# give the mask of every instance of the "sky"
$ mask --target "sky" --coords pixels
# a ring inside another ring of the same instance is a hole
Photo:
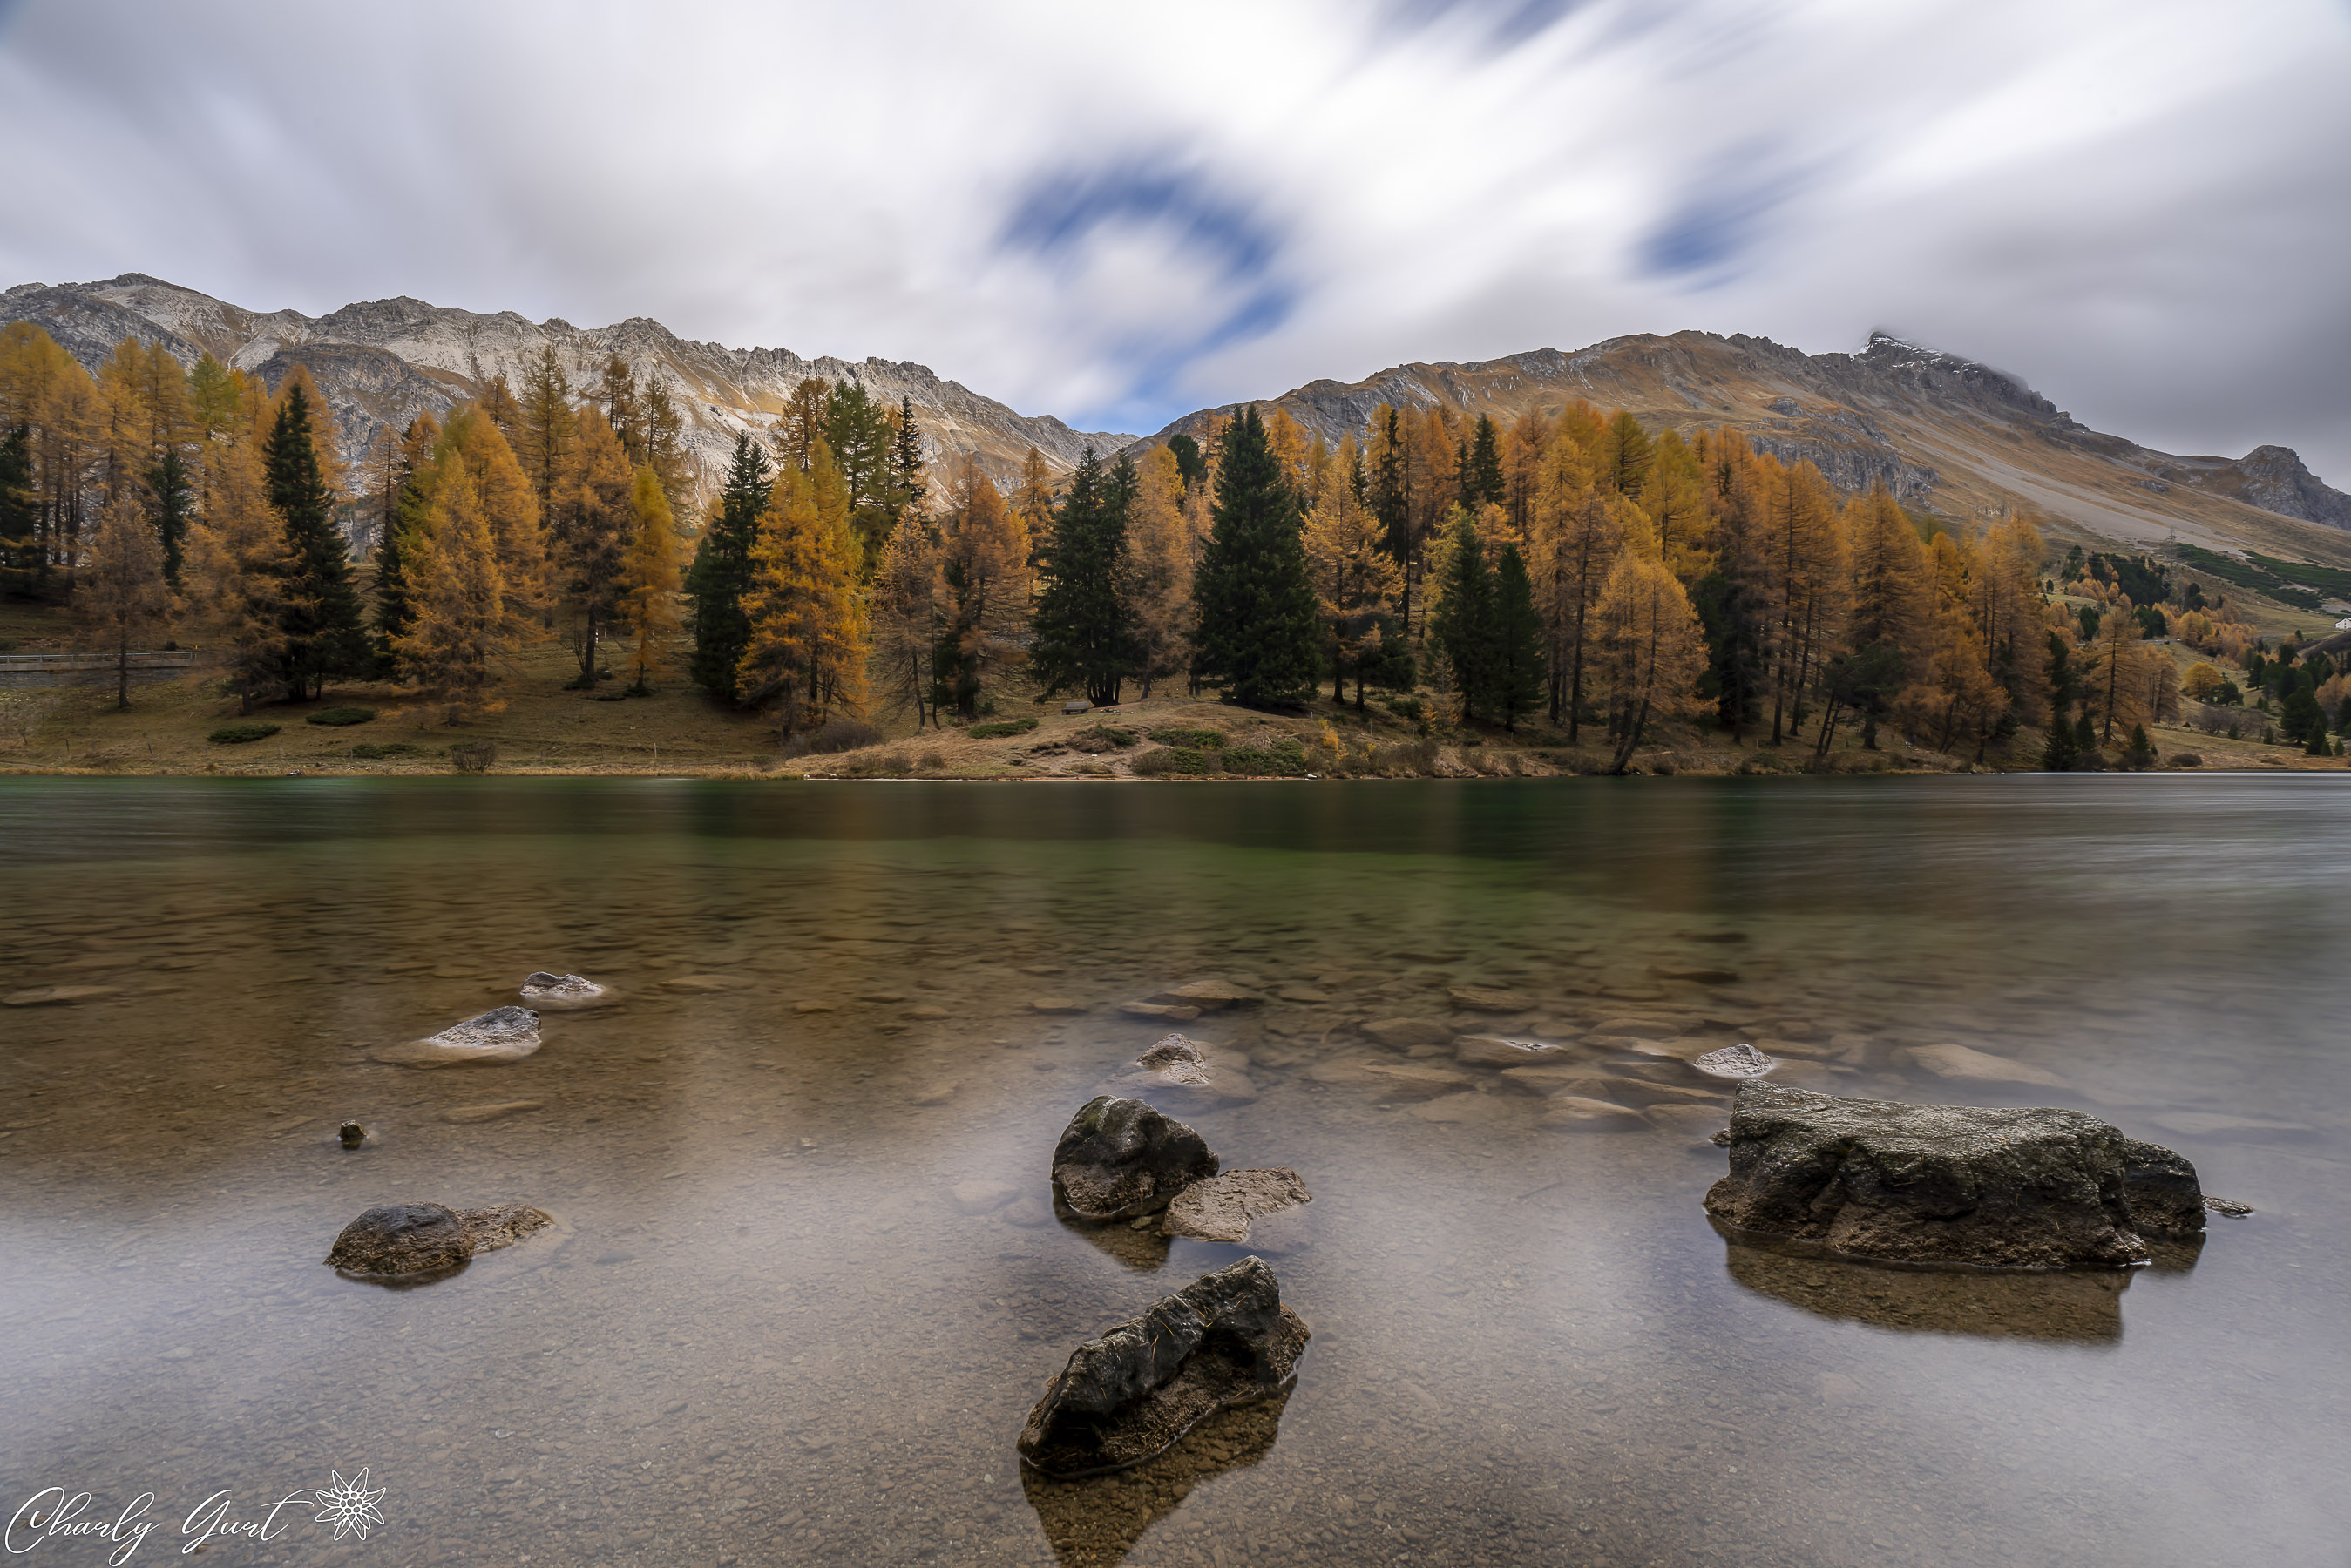
[[[394,6],[0,0],[0,136],[11,188],[0,203],[0,286],[148,273],[256,309],[325,310],[390,295],[590,326],[649,315],[691,339],[921,362],[991,397],[1089,429],[1146,432],[1191,410],[1416,360],[1471,359],[1684,328],[1761,335],[1814,352],[1858,348],[1875,328],[2011,370],[2090,425],[2182,453],[2294,445],[2323,477],[2351,483],[2351,0],[1321,0],[1068,5],[415,3]]]

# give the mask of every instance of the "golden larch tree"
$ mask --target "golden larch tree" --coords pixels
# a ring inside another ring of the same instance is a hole
[[[1138,656],[1136,673],[1146,699],[1156,683],[1186,670],[1190,663],[1190,593],[1196,559],[1180,467],[1174,452],[1162,445],[1149,452],[1137,465],[1137,484],[1130,504],[1127,530],[1128,577],[1123,589]]]
[[[502,570],[495,531],[463,452],[449,452],[442,461],[441,483],[424,522],[403,544],[414,616],[410,629],[394,646],[402,675],[445,705],[444,723],[454,724],[480,703],[490,676],[490,660],[504,649],[510,619],[504,599]]]
[[[649,695],[651,678],[664,663],[661,649],[663,640],[675,636],[681,624],[678,597],[682,589],[680,542],[665,488],[649,462],[636,468],[630,502],[628,542],[618,576],[617,614],[633,639],[631,659],[631,692]]]
[[[959,464],[950,482],[936,563],[939,635],[935,666],[938,675],[935,701],[951,707],[967,722],[977,717],[982,696],[1000,668],[1019,659],[1019,630],[1029,614],[1030,544],[1026,528],[977,463],[967,459]]]
[[[1352,436],[1342,444],[1338,469],[1319,504],[1306,515],[1302,541],[1322,619],[1324,649],[1331,660],[1333,701],[1344,700],[1343,682],[1352,674],[1356,681],[1356,707],[1363,709],[1366,673],[1380,662],[1394,634],[1391,614],[1401,582],[1401,569],[1387,549],[1379,520],[1355,493],[1359,462]]]
[[[75,580],[72,607],[87,639],[116,655],[119,709],[129,709],[129,660],[132,647],[168,623],[173,605],[165,577],[162,547],[136,493],[127,492],[109,497]]]
[[[1695,711],[1700,704],[1696,685],[1706,666],[1705,641],[1696,613],[1677,579],[1663,561],[1627,548],[1613,562],[1595,607],[1600,637],[1602,685],[1610,704],[1616,741],[1611,772],[1622,774],[1653,719]]]
[[[774,483],[754,548],[751,588],[743,600],[751,632],[738,669],[744,706],[775,705],[785,734],[821,726],[833,713],[862,714],[866,701],[867,627],[855,593],[861,551],[851,524],[847,490],[821,439],[810,448],[808,471],[788,464]]]

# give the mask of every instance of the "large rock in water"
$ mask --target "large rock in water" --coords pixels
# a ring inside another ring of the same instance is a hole
[[[1739,1089],[1729,1128],[1730,1172],[1706,1195],[1708,1215],[1740,1231],[1818,1245],[1837,1254],[1896,1262],[2031,1269],[2128,1266],[2150,1260],[2142,1230],[2201,1229],[2202,1208],[2190,1165],[2175,1154],[2131,1140],[2105,1122],[2073,1110],[1935,1106],[1836,1097],[1751,1079]]]
[[[372,1054],[375,1061],[420,1067],[507,1063],[524,1058],[540,1049],[539,1015],[529,1008],[507,1005],[467,1019],[425,1039],[409,1042]]]
[[[507,1246],[552,1222],[547,1213],[528,1205],[509,1203],[479,1210],[453,1210],[436,1203],[390,1204],[371,1208],[341,1230],[325,1262],[343,1272],[379,1279],[439,1273],[456,1268],[476,1254]]]
[[[1311,1196],[1296,1171],[1282,1168],[1227,1171],[1186,1186],[1169,1204],[1160,1224],[1164,1235],[1184,1236],[1237,1245],[1248,1244],[1252,1223],[1311,1201]]]
[[[1051,1180],[1056,1200],[1081,1218],[1102,1221],[1135,1217],[1161,1210],[1186,1185],[1217,1173],[1220,1161],[1196,1132],[1138,1100],[1104,1096],[1088,1102],[1066,1127],[1052,1156]]]
[[[1251,1257],[1204,1276],[1127,1323],[1080,1345],[1033,1409],[1016,1447],[1023,1462],[1049,1476],[1074,1477],[1135,1465],[1170,1448],[1198,1422],[1219,1410],[1274,1395],[1291,1382],[1311,1330],[1280,1299],[1278,1280],[1263,1261]]]

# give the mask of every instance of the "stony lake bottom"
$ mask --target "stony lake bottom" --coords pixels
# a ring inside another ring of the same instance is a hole
[[[187,1513],[224,1490],[236,1517],[366,1466],[385,1524],[337,1543],[300,1509],[268,1540],[214,1539],[229,1563],[852,1563],[2336,1564],[2346,1560],[2340,1487],[2351,1444],[2342,1213],[2351,1154],[2341,1002],[2351,956],[2351,779],[2057,775],[1880,780],[1594,780],[1120,786],[549,781],[11,781],[0,786],[0,992],[84,987],[78,1002],[0,1010],[0,1501],[61,1486],[110,1518],[148,1491],[161,1528],[132,1562],[177,1554]],[[1381,1044],[1363,1025],[1402,1016],[1472,1033],[1756,1042],[1811,1085],[1907,1100],[2075,1106],[2189,1155],[2208,1189],[2256,1207],[2136,1273],[2034,1276],[1907,1272],[1733,1245],[1700,1209],[1725,1160],[1687,1116],[1604,1132],[1547,1125],[1544,1097],[1437,1046]],[[1071,1484],[1025,1477],[1012,1449],[1025,1414],[1074,1345],[1243,1251],[1062,1224],[1046,1208],[1049,1153],[1071,1112],[1170,1026],[1117,1007],[1204,974],[1242,979],[1270,1000],[1175,1026],[1245,1067],[1249,1097],[1178,1108],[1230,1166],[1293,1167],[1315,1196],[1270,1262],[1314,1337],[1288,1397],[1218,1417],[1140,1469]],[[417,1289],[343,1280],[320,1263],[338,1229],[372,1203],[512,1199],[547,1209],[557,1227]],[[505,1002],[541,967],[610,981],[619,1006],[546,1016],[544,1049],[515,1064],[420,1072],[370,1054]],[[2059,1085],[1953,1083],[1917,1067],[1908,1049],[1949,1042],[2041,1068]],[[26,1562],[99,1563],[106,1544],[57,1537]],[[1459,988],[1517,992],[1521,1012],[1463,1013]],[[447,1112],[521,1100],[537,1107],[479,1122]]]

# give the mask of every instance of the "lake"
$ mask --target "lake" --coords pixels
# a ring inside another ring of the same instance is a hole
[[[2351,1427],[2341,1207],[2351,1170],[2351,1064],[2337,1016],[2351,976],[2351,777],[2022,776],[1092,785],[492,780],[0,782],[0,992],[86,987],[76,1002],[0,1010],[0,1471],[8,1509],[57,1486],[110,1520],[150,1491],[159,1562],[207,1497],[225,1521],[366,1467],[386,1522],[362,1545],[287,1511],[266,1541],[216,1536],[228,1563],[1109,1563],[2337,1564]],[[1614,1130],[1554,1125],[1544,1099],[1442,1044],[1454,1033],[1759,1044],[1808,1087],[1942,1103],[2075,1106],[2190,1157],[2207,1189],[2256,1209],[2130,1274],[1913,1273],[1732,1245],[1700,1207],[1726,1164],[1698,1114],[1646,1108]],[[1172,1025],[1118,1007],[1202,975],[1238,980],[1269,1000],[1176,1024],[1246,1080],[1218,1103],[1172,1105],[1231,1166],[1292,1167],[1315,1196],[1266,1258],[1314,1336],[1290,1396],[1216,1418],[1141,1469],[1072,1484],[1025,1477],[1012,1446],[1031,1403],[1076,1344],[1246,1250],[1059,1222],[1045,1205],[1050,1152],[1070,1115]],[[556,1227],[417,1289],[344,1280],[320,1263],[340,1226],[374,1203],[542,1207]],[[423,1072],[370,1055],[503,1002],[538,968],[610,981],[620,1005],[545,1018],[543,1050],[511,1064]],[[2014,1060],[2057,1084],[1953,1084],[1919,1068],[1909,1049],[1951,1042]],[[60,1535],[25,1560],[95,1564],[111,1547]],[[1462,988],[1507,992],[1499,1012],[1457,1006]],[[444,1113],[517,1101],[537,1107],[472,1122]]]

